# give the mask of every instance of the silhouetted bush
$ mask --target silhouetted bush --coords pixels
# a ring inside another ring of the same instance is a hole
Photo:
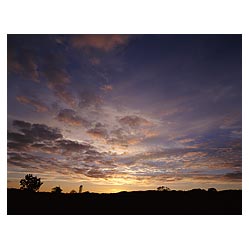
[[[208,192],[216,192],[218,191],[214,188],[208,188]]]
[[[77,193],[75,190],[71,190],[70,193],[71,194]]]
[[[58,193],[56,194],[62,193],[63,190],[59,187],[55,186],[57,187],[52,188],[52,191],[50,192],[54,193]]]
[[[171,191],[170,188],[169,188],[165,186],[161,186],[157,188],[157,191]]]
[[[21,187],[20,188],[21,190],[25,190],[34,192],[38,191],[40,187],[43,183],[41,182],[40,178],[36,178],[38,177],[31,175],[33,174],[27,174],[24,179],[21,179],[20,182]]]

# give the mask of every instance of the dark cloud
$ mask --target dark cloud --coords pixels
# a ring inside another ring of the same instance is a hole
[[[69,153],[78,153],[85,154],[93,157],[100,156],[100,152],[96,151],[94,147],[87,143],[74,141],[65,139],[64,140],[63,136],[58,128],[51,128],[46,125],[42,124],[33,124],[23,121],[15,120],[13,122],[13,126],[18,129],[18,133],[14,132],[8,131],[8,141],[9,149],[14,149],[18,148],[26,151],[27,148],[31,151],[41,150],[50,153],[56,153],[60,154]]]
[[[230,172],[232,173],[228,173],[224,175],[224,178],[232,180],[241,180],[242,178],[242,173],[240,172]]]
[[[53,128],[46,126],[48,125],[40,124],[32,124],[32,126],[30,130],[26,129],[22,129],[19,131],[21,131],[26,135],[24,136],[32,137],[36,140],[34,141],[47,140],[55,140],[61,138],[62,138],[62,134],[61,134],[59,129],[57,128]]]
[[[86,176],[96,178],[102,178],[106,177],[106,173],[104,173],[101,169],[95,168],[88,170],[85,174]]]
[[[7,133],[7,137],[8,141],[10,141],[16,143],[25,144],[34,142],[34,138],[33,137],[29,135],[29,136],[26,134],[17,133],[8,131]],[[15,144],[11,144],[9,145],[13,145]]]
[[[56,118],[56,119],[60,121],[68,124],[74,126],[79,126],[81,125],[85,127],[89,126],[91,124],[85,119],[84,119],[77,115],[75,111],[71,109],[64,109],[59,112]]]
[[[26,122],[18,120],[14,120],[13,122],[13,126],[20,128],[29,129],[31,128],[31,123]]]
[[[93,151],[93,147],[91,145],[83,143],[79,143],[75,141],[67,140],[63,139],[65,140],[60,140],[56,141],[56,147],[64,152],[72,152],[77,153],[82,152],[80,153],[88,152],[89,154],[89,150],[92,149]]]
[[[14,132],[8,131],[7,137],[8,141],[8,145],[9,149],[25,148],[29,145],[36,142],[47,141],[53,141],[59,139],[63,137],[59,129],[49,127],[43,124],[32,124],[27,122],[16,120],[13,121],[13,126],[17,128],[19,131],[18,133]]]

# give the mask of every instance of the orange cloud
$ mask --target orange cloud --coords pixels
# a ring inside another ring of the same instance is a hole
[[[96,35],[79,35],[73,36],[71,40],[72,44],[73,47],[78,48],[93,48],[101,50],[107,52],[113,49],[118,46],[125,45],[128,41],[129,36],[127,35],[117,35],[119,34],[111,35],[98,35],[94,34]]]
[[[30,99],[24,96],[18,96],[17,95],[16,100],[19,102],[23,104],[27,104],[32,106],[34,107],[36,112],[46,112],[48,111],[48,107],[42,103],[38,101]]]

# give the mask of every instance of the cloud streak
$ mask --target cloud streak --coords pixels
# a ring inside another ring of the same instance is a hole
[[[35,111],[40,113],[41,112],[48,112],[49,110],[49,109],[46,105],[41,102],[37,100],[31,99],[27,97],[23,96],[18,96],[17,95],[16,100],[22,104],[27,104],[33,107]]]

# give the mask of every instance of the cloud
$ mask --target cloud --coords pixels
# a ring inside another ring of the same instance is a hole
[[[50,82],[49,84],[48,82],[48,88],[52,90],[55,96],[60,100],[65,103],[69,106],[73,108],[76,107],[76,102],[75,98],[71,92],[64,86],[60,84]]]
[[[94,128],[89,129],[89,130],[86,132],[90,135],[95,138],[102,139],[106,139],[108,135],[108,132],[104,125],[100,123],[96,123],[94,127]]]
[[[238,171],[234,172],[228,173],[224,175],[224,178],[232,180],[241,180],[242,178],[242,173]]]
[[[30,123],[18,120],[14,120],[13,122],[13,126],[20,128],[29,129],[31,128],[31,124]]]
[[[66,176],[70,175],[72,178],[82,176],[84,175],[91,178],[107,178],[112,176],[116,172],[114,163],[111,159],[107,158],[107,154],[104,152],[98,152],[95,147],[85,142],[74,141],[65,139],[57,128],[52,128],[42,124],[33,124],[23,121],[13,121],[13,126],[20,132],[16,133],[8,130],[8,164],[15,166],[15,169],[20,169],[31,172],[35,171],[45,175],[52,172]],[[97,124],[97,128],[102,125]],[[102,168],[99,167],[101,163]]]
[[[71,42],[73,47],[78,48],[92,48],[100,50],[106,52],[110,51],[119,46],[125,45],[127,44],[129,39],[129,35],[120,35],[116,34],[118,35],[78,35],[72,36]]]
[[[91,124],[88,121],[78,116],[74,110],[70,109],[64,109],[59,112],[56,118],[56,119],[60,121],[68,124],[74,126],[79,126],[83,125],[85,127],[89,126]]]
[[[143,181],[143,183],[159,183],[163,181],[173,182],[174,181],[189,181],[202,183],[207,181],[214,182],[219,182],[223,181],[228,183],[241,181],[241,166],[236,157],[235,159],[231,157],[231,150],[216,148],[197,149],[191,148],[170,148],[134,154],[124,155],[115,155],[105,152],[100,152],[93,146],[86,142],[73,141],[65,138],[57,128],[52,128],[42,124],[32,124],[24,121],[14,120],[13,125],[19,132],[8,131],[8,163],[27,170],[34,170],[43,173],[54,171],[63,175],[84,176],[91,178],[105,179],[105,181],[111,181],[121,178],[125,181]],[[127,143],[131,140],[136,138],[130,137],[126,130],[121,128],[111,131],[109,135],[104,125],[100,123],[96,123],[94,127],[87,132],[104,139],[107,142],[112,139],[120,143]]]
[[[94,153],[94,149],[90,144],[84,143],[80,143],[76,141],[67,140],[63,139],[64,140],[57,140],[55,144],[56,147],[61,150],[65,153],[67,152],[74,153],[87,153],[91,152],[88,150],[93,150],[93,154]]]
[[[106,92],[110,91],[114,90],[113,89],[112,85],[104,85],[100,87],[100,89]]]
[[[27,104],[32,106],[36,112],[47,112],[49,110],[47,106],[41,102],[37,100],[34,100],[30,98],[23,96],[18,96],[17,95],[16,100],[19,102],[23,104]]]
[[[13,121],[13,126],[17,128],[19,131],[18,133],[10,131],[9,130],[7,134],[8,144],[9,149],[13,149],[14,150],[18,148],[22,148],[22,147],[26,150],[28,146],[35,142],[52,141],[63,137],[59,129],[49,127],[43,124],[32,124],[27,122],[16,120]]]
[[[16,148],[29,143],[33,143],[35,141],[33,137],[29,135],[28,137],[26,134],[24,134],[13,132],[8,131],[7,133],[7,137],[8,141],[9,141],[13,142],[7,145],[9,145]]]
[[[122,128],[117,128],[119,129],[112,130],[110,133],[109,138],[107,138],[107,142],[111,144],[118,145],[125,147],[127,147],[130,145],[136,144],[141,141],[141,137],[140,136],[136,134],[132,134],[128,131]]]
[[[62,154],[67,153],[84,153],[90,156],[100,156],[100,153],[92,146],[88,143],[74,141],[62,138],[63,136],[58,128],[53,128],[43,124],[32,124],[24,121],[14,120],[13,125],[19,132],[8,131],[8,137],[7,137],[9,145],[9,149],[21,148],[26,152],[27,148],[31,151],[41,150],[46,152]]]
[[[126,169],[126,172],[139,176],[148,176],[153,179],[156,176],[167,174],[171,176],[175,176],[183,178],[190,178],[192,181],[210,179],[214,181],[219,178],[222,180],[229,181],[237,179],[240,180],[241,176],[241,161],[239,161],[238,156],[232,157],[232,153],[224,150],[220,152],[219,148],[202,148],[198,149],[188,148],[173,148],[165,149],[164,148],[157,150],[120,157],[118,160],[119,165]],[[231,173],[234,168],[235,172]]]
[[[56,53],[58,54],[48,54],[44,59],[42,71],[43,76],[47,79],[47,85],[49,89],[53,92],[55,96],[65,103],[71,107],[75,107],[76,105],[76,101],[74,96],[67,88],[71,81],[71,78],[69,74],[66,69],[66,60],[63,55]]]
[[[122,125],[126,125],[132,128],[136,128],[142,126],[147,126],[152,125],[152,123],[145,119],[141,117],[135,115],[131,115],[129,116],[125,116],[119,119],[119,123]]]
[[[14,49],[8,49],[8,54],[7,63],[8,71],[22,76],[25,78],[30,79],[35,82],[39,82],[39,75],[38,66],[35,62],[35,60],[33,54],[28,50],[20,50],[19,53],[15,53]]]

